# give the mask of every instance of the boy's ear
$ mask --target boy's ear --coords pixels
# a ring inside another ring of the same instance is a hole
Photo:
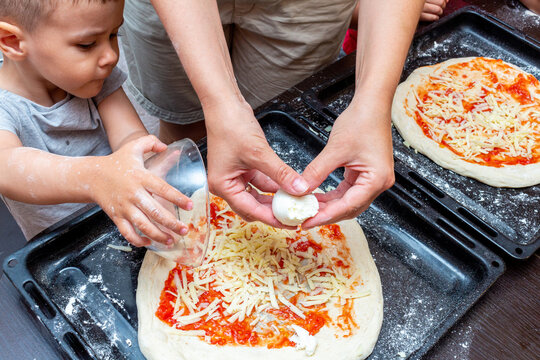
[[[26,56],[26,52],[22,43],[24,42],[24,36],[23,32],[20,27],[4,21],[0,21],[0,50],[4,56],[14,60],[21,60]]]

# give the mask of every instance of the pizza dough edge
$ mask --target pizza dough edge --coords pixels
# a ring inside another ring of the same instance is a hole
[[[540,183],[540,163],[525,165],[512,165],[498,168],[476,164],[465,161],[448,149],[443,147],[431,139],[425,136],[418,124],[405,113],[404,106],[405,98],[411,104],[416,104],[416,98],[408,91],[412,87],[416,87],[424,77],[436,70],[450,65],[474,59],[476,57],[466,57],[462,58],[455,58],[433,65],[418,68],[411,73],[408,78],[397,87],[393,100],[391,112],[392,121],[402,138],[415,149],[439,165],[458,174],[472,178],[489,185],[496,187],[502,187],[519,188],[533,186]],[[504,63],[525,73],[522,69],[506,62]]]
[[[364,359],[371,354],[377,341],[382,324],[383,314],[383,302],[382,289],[379,274],[368,247],[367,240],[360,226],[355,219],[339,223],[351,250],[351,255],[358,266],[365,266],[361,276],[367,289],[371,290],[371,295],[366,297],[355,300],[355,309],[362,307],[367,310],[355,316],[355,321],[362,321],[366,326],[360,329],[352,337],[336,339],[330,329],[325,327],[316,335],[318,342],[318,348],[314,355],[309,357],[303,352],[290,347],[270,350],[264,347],[257,348],[233,346],[215,347],[200,340],[196,337],[171,335],[170,328],[154,316],[155,310],[159,304],[159,297],[164,283],[170,270],[175,266],[174,262],[164,259],[150,251],[147,251],[138,276],[138,285],[136,295],[139,322],[138,337],[139,347],[148,360],[189,359],[203,354],[206,359],[232,360],[241,357],[256,357],[260,359],[326,359],[330,356],[334,359]]]

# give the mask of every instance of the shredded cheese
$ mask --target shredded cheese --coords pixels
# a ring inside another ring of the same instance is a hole
[[[417,121],[423,122],[428,128],[423,130],[425,134],[438,143],[448,147],[467,161],[484,164],[487,154],[494,154],[500,160],[515,158],[531,159],[540,157],[540,87],[532,75],[524,78],[522,72],[504,64],[477,58],[472,61],[453,65],[446,68],[437,68],[433,74],[425,78],[418,88],[412,90],[415,101],[406,102],[406,113],[418,115]],[[495,78],[498,82],[493,84]]]
[[[285,307],[301,319],[306,319],[305,311],[311,307],[326,304],[334,300],[337,305],[348,299],[353,299],[369,295],[369,292],[359,290],[361,282],[360,273],[350,258],[345,259],[335,249],[322,247],[317,253],[311,246],[302,252],[296,248],[310,237],[307,231],[299,231],[278,230],[259,222],[247,223],[233,214],[227,204],[219,213],[219,226],[211,230],[209,249],[203,264],[197,268],[182,268],[179,274],[175,271],[173,279],[176,290],[168,293],[175,296],[173,318],[178,328],[204,320],[218,319],[223,314],[229,323],[241,322],[248,317],[252,326],[260,326],[269,315],[268,311]],[[210,304],[201,300],[201,296],[210,289],[220,294]],[[347,263],[347,268],[340,268],[335,262]]]
[[[127,252],[131,252],[132,250],[133,249],[129,246],[117,245],[111,244],[107,244],[107,247],[117,250]]]

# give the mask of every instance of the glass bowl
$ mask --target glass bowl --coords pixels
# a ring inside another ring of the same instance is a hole
[[[182,236],[156,223],[161,230],[171,235],[174,241],[172,245],[167,245],[151,240],[151,245],[147,246],[148,249],[163,257],[184,265],[195,267],[201,265],[206,252],[209,236],[209,195],[206,172],[203,160],[197,146],[191,139],[186,138],[168,145],[168,149],[145,160],[145,167],[185,195],[191,198],[193,203],[193,209],[189,211],[184,210],[159,196],[153,195],[155,199],[188,227],[188,233]]]

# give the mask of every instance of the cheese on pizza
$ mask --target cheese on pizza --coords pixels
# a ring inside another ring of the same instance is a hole
[[[479,57],[451,59],[435,65],[418,68],[402,83],[397,87],[392,106],[392,120],[396,128],[403,137],[405,145],[412,147],[443,167],[493,186],[510,187],[524,187],[540,183],[540,83],[535,77],[512,65],[499,60]]]
[[[233,213],[224,200],[212,196],[210,210],[212,227],[208,252],[202,266],[194,268],[178,265],[170,271],[162,290],[159,305],[155,313],[158,318],[170,326],[172,332],[195,336],[208,343],[220,346],[227,345],[262,346],[270,349],[297,346],[303,330],[314,336],[324,326],[333,327],[340,337],[350,337],[359,326],[354,319],[354,299],[370,296],[370,292],[363,288],[363,280],[354,263],[339,225],[329,225],[318,228],[318,240],[311,236],[309,232],[300,230],[292,231],[277,229],[258,222],[248,223]],[[312,353],[316,349],[312,347],[305,352]]]
[[[412,90],[416,101],[412,104],[406,101],[404,105],[409,116],[413,117],[427,137],[446,147],[466,161],[483,165],[498,167],[518,164],[525,165],[540,162],[540,84],[536,78],[499,60],[483,58],[474,58],[473,60],[458,63],[445,67],[437,67]]]

